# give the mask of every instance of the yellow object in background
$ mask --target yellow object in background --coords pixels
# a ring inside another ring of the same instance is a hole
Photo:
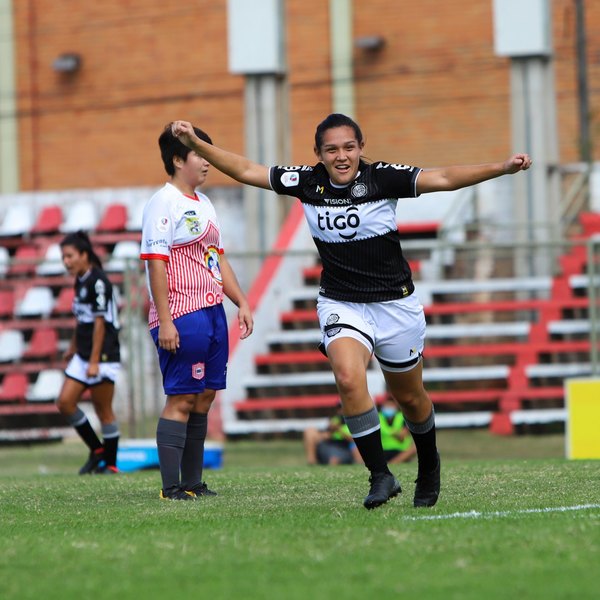
[[[565,382],[567,411],[566,432],[566,456],[570,459],[600,459],[600,379],[587,378],[589,379],[570,379]]]

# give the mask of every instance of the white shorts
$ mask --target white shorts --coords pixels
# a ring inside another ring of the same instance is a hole
[[[91,378],[87,376],[87,370],[89,366],[89,362],[82,359],[80,355],[75,354],[70,361],[65,370],[65,375],[70,378],[75,380],[89,387],[97,385],[107,381],[115,383],[121,366],[119,362],[103,362],[99,363],[99,371],[98,376]]]
[[[409,296],[401,299],[376,303],[357,303],[338,301],[322,296],[318,296],[317,309],[322,335],[322,344],[326,353],[328,345],[333,341],[342,337],[350,337],[362,343],[374,354],[383,370],[393,372],[404,372],[410,370],[420,362],[424,347],[426,323],[423,308],[415,293]]]

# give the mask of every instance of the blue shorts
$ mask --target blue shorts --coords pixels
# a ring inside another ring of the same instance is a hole
[[[158,327],[151,329],[150,333],[157,348],[164,389],[166,395],[200,394],[206,389],[218,390],[226,388],[226,382],[228,355],[228,332],[225,312],[221,303],[182,316],[174,320],[180,339],[180,345],[175,354],[158,347]]]

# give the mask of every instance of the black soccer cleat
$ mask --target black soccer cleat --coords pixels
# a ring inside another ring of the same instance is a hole
[[[88,459],[86,463],[80,468],[79,473],[80,475],[91,474],[95,472],[101,466],[104,461],[104,448],[99,448],[91,452]]]
[[[371,485],[369,493],[363,503],[364,507],[370,510],[375,508],[385,503],[390,499],[401,493],[401,487],[397,479],[390,472],[375,472],[371,474],[369,481]]]
[[[419,473],[415,482],[416,484],[414,499],[414,508],[427,507],[431,507],[435,505],[438,499],[440,491],[440,474],[441,460],[438,452],[437,459],[437,465],[435,469],[427,473]]]
[[[161,500],[180,500],[187,501],[196,499],[196,495],[192,492],[184,491],[179,486],[175,486],[165,490],[161,489],[159,496]]]
[[[198,496],[218,496],[217,492],[210,490],[205,482],[201,482],[187,490],[184,490],[188,493],[190,492]]]

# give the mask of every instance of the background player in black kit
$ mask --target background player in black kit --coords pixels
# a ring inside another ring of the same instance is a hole
[[[119,436],[119,428],[112,406],[114,386],[120,367],[120,349],[118,335],[119,324],[112,286],[102,268],[101,262],[93,249],[88,235],[80,231],[66,236],[60,243],[63,262],[69,274],[75,276],[73,310],[77,323],[69,348],[65,354],[70,360],[65,371],[66,377],[57,402],[58,409],[75,429],[90,451],[88,460],[80,469],[79,474],[112,474],[118,472],[116,465]],[[101,424],[103,441],[100,441],[85,414],[78,406],[82,393],[90,387],[93,406]]]
[[[323,265],[317,309],[323,337],[322,346],[330,361],[341,398],[346,422],[370,475],[370,490],[364,501],[366,509],[376,508],[401,492],[400,484],[388,469],[381,444],[379,416],[367,386],[366,372],[373,353],[380,364],[389,391],[399,405],[415,443],[418,459],[418,473],[413,503],[415,507],[434,506],[440,493],[440,459],[437,451],[433,405],[423,386],[422,375],[422,356],[425,334],[425,320],[422,307],[415,295],[411,271],[402,253],[395,215],[398,198],[414,197],[427,192],[454,190],[530,168],[531,160],[527,154],[516,154],[503,162],[465,166],[455,166],[424,170],[413,166],[377,161],[369,164],[362,160],[364,141],[360,127],[346,115],[331,114],[316,129],[314,151],[320,162],[316,166],[267,167],[203,142],[195,136],[191,125],[183,121],[174,121],[173,132],[180,140],[222,172],[241,182],[299,198]]]

